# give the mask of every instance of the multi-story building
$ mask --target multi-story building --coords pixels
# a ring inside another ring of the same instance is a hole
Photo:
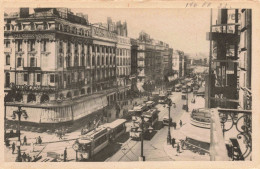
[[[125,86],[123,93],[124,96],[120,96],[120,98],[121,100],[125,98],[128,90],[130,89],[131,85],[130,79],[131,69],[131,45],[130,38],[122,36],[117,36],[117,48],[116,54],[117,72],[116,70],[117,78],[117,85],[120,86]]]
[[[46,123],[54,123],[75,121],[105,107],[108,103],[117,99],[117,93],[118,89],[116,81],[116,59],[117,35],[114,33],[102,28],[93,26],[88,23],[87,16],[82,14],[74,15],[69,9],[63,8],[35,8],[33,14],[29,14],[29,8],[21,8],[18,14],[5,16],[4,38],[5,47],[4,51],[5,59],[5,91],[7,94],[8,101],[12,101],[7,104],[7,113],[11,113],[18,106],[22,106],[27,111],[29,118],[25,121],[29,122]],[[128,75],[130,72],[130,64],[126,65]]]
[[[170,72],[172,72],[172,55],[171,48],[169,48],[169,45],[161,41],[155,40],[150,38],[150,37],[151,36],[144,32],[141,32],[137,41],[138,43],[137,65],[138,75],[138,82],[142,84],[148,81],[157,85],[161,85],[165,78],[168,74]]]
[[[173,73],[176,75],[173,75],[177,78],[180,78],[185,76],[186,75],[187,63],[187,57],[184,53],[183,51],[177,50],[173,52],[172,61],[172,63],[173,67],[172,65]]]
[[[250,9],[243,9],[240,11],[241,17],[241,23],[240,30],[241,28],[240,34],[239,55],[238,73],[239,79],[239,84],[238,88],[239,92],[239,106],[243,109],[248,110],[252,110],[252,94],[251,90],[252,66],[252,10]]]
[[[242,15],[238,13],[238,9],[221,9],[218,13],[218,18],[216,24],[212,26],[212,33],[208,35],[208,39],[212,40],[212,56],[211,71],[210,80],[206,86],[208,86],[210,90],[206,103],[207,107],[218,107],[233,108],[237,108],[238,104],[238,92],[237,88],[238,80],[238,63],[239,31],[239,25],[241,16]]]
[[[252,53],[251,49],[252,43],[252,13],[251,9],[222,9],[218,11],[218,18],[216,24],[211,26],[212,30],[208,35],[209,40],[213,41],[211,52],[212,52],[212,58],[210,58],[209,67],[211,71],[209,72],[210,76],[207,80],[206,89],[206,107],[211,108],[219,107],[216,109],[211,109],[212,113],[211,128],[211,145],[210,152],[212,160],[228,158],[232,160],[252,160],[252,137],[252,96],[251,92],[252,68]],[[221,146],[227,148],[227,152],[223,151],[219,152]],[[242,135],[244,137],[238,137]]]

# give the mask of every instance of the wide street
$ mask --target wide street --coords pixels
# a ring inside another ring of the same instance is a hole
[[[23,131],[21,138],[23,138],[23,135],[27,135],[29,143],[35,142],[35,138],[40,135],[43,139],[43,145],[37,145],[34,147],[34,151],[32,151],[32,146],[22,146],[21,149],[22,153],[24,152],[28,153],[32,156],[37,156],[38,155],[43,157],[43,160],[46,156],[47,152],[54,152],[60,154],[62,160],[62,155],[65,147],[67,147],[68,157],[68,161],[75,161],[76,155],[75,151],[71,148],[74,142],[80,135],[80,130],[70,133],[66,134],[62,140],[59,140],[57,136],[53,135],[47,135],[44,133],[30,133]],[[127,132],[119,138],[113,143],[110,144],[96,155],[92,161],[138,161],[138,157],[140,156],[141,146],[141,142],[133,140],[129,137],[129,132]],[[165,151],[164,147],[166,144],[166,140],[168,132],[168,127],[164,126],[163,128],[156,127],[152,133],[152,136],[150,140],[144,140],[144,155],[146,161],[169,161],[173,160]],[[172,105],[170,115],[177,124],[177,129],[179,126],[179,121],[184,112],[185,112],[182,108],[183,103],[186,103],[186,100],[181,100],[181,92],[172,92],[172,96],[171,94],[170,97],[175,104],[176,102],[176,109]],[[168,109],[163,104],[159,104],[156,106],[160,112],[159,115],[159,120],[158,124],[161,123],[164,116],[168,116]],[[13,154],[11,152],[11,148],[4,149],[9,156],[8,161],[15,161],[15,157],[17,156],[17,153]],[[131,121],[126,123],[127,131],[129,131],[132,123]],[[189,105],[191,106],[190,101],[192,97],[192,92],[189,95]],[[170,130],[175,130],[172,126]],[[11,155],[14,158],[10,158]],[[188,109],[191,111],[192,109]]]
[[[144,152],[145,160],[148,161],[168,161],[175,160],[168,156],[167,154],[164,150],[164,145],[166,144],[166,140],[168,131],[168,127],[164,125],[164,127],[158,130],[158,129],[153,132],[153,137],[149,140],[144,140]],[[112,156],[105,161],[138,161],[138,157],[140,156],[141,146],[141,142],[139,141],[135,141],[130,138],[126,141],[126,142],[122,144],[121,148]],[[182,105],[187,101],[181,99],[181,92],[173,92],[170,96],[170,97],[175,104],[176,102],[176,109],[172,106],[170,115],[173,119],[173,121],[177,122],[177,127],[179,127],[179,120],[185,111],[183,110],[182,109]],[[160,110],[159,117],[159,121],[163,121],[162,120],[164,116],[168,116],[168,108],[164,108],[162,104],[158,104],[156,107]],[[191,98],[192,94],[189,94],[189,101]],[[174,130],[173,126],[170,130]]]

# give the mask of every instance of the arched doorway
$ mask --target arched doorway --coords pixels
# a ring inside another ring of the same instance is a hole
[[[30,102],[36,101],[36,96],[34,94],[30,93],[27,98],[27,102],[29,103]]]
[[[64,99],[64,94],[62,93],[60,93],[59,97],[60,99]]]
[[[85,89],[83,89],[85,88],[81,89],[81,95],[85,94]]]
[[[43,94],[41,97],[41,103],[48,102],[49,100],[49,96],[47,94]]]
[[[15,97],[15,101],[21,102],[23,100],[23,96],[22,93],[18,92],[19,93],[16,93]]]
[[[87,94],[90,94],[91,92],[91,88],[87,88]]]
[[[71,92],[68,92],[66,96],[66,98],[72,98],[72,96]]]

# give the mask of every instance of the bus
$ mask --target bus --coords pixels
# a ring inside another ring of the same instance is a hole
[[[157,101],[161,104],[165,104],[167,100],[167,95],[163,94],[160,94],[159,97],[159,101]]]
[[[125,127],[126,120],[124,119],[118,119],[114,121],[113,122],[104,124],[104,126],[108,128],[109,137],[110,141],[113,141],[126,132],[126,125]]]
[[[146,124],[147,122],[149,126],[154,127],[154,126],[158,120],[158,115],[159,111],[156,109],[151,109],[143,113],[143,117],[145,118]]]
[[[107,127],[101,126],[98,127],[85,135],[81,135],[79,139],[74,143],[73,148],[75,150],[77,150],[79,157],[79,159],[84,160],[91,160],[93,157],[95,155],[109,144],[109,133]]]

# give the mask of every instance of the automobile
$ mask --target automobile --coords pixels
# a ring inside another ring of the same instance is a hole
[[[153,101],[148,101],[144,104],[146,104],[146,106],[150,109],[154,107],[155,106],[155,102]]]
[[[170,122],[172,125],[172,120],[171,116],[169,121],[169,116],[164,116],[163,119],[163,125],[167,125],[168,126]]]
[[[46,129],[41,128],[37,128],[36,132],[38,133],[42,133],[46,131]]]

